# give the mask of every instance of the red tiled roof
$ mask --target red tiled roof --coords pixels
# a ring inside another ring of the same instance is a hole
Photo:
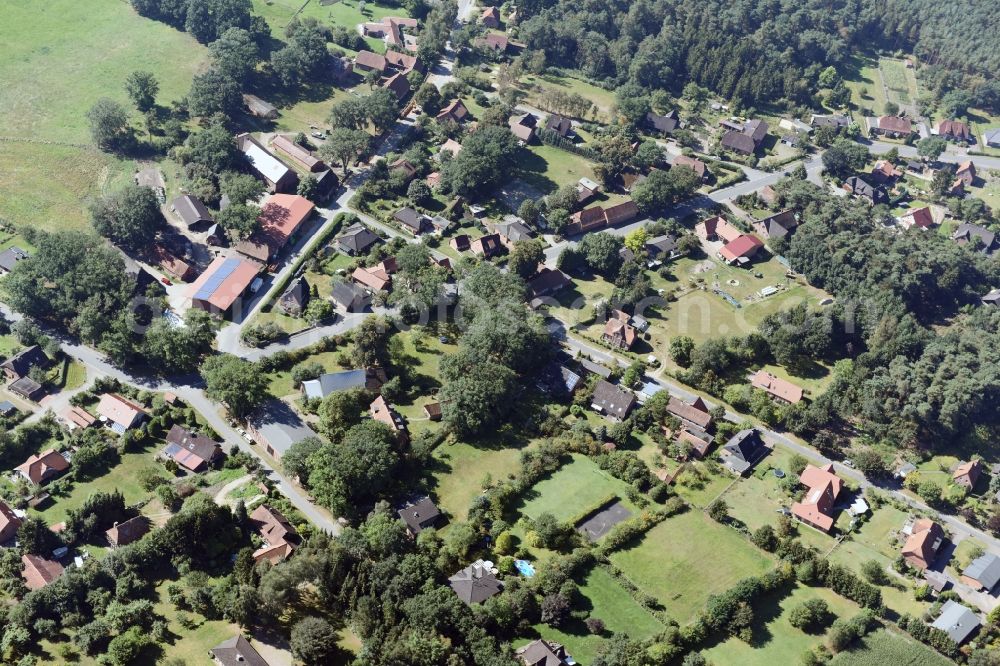
[[[793,383],[777,377],[763,370],[758,370],[751,378],[751,385],[755,388],[763,390],[772,396],[777,397],[793,404],[801,401],[803,396],[803,389]]]
[[[189,294],[192,298],[207,303],[220,310],[227,310],[246,290],[260,271],[261,265],[233,257],[229,258],[220,256],[215,259],[190,287]],[[217,275],[225,274],[224,279],[218,280]]]
[[[753,256],[764,245],[759,239],[751,235],[742,235],[737,238],[727,243],[720,249],[720,253],[726,261],[733,261],[742,257],[748,258]]]
[[[59,562],[31,554],[24,554],[21,559],[24,566],[22,575],[29,590],[38,590],[50,583],[60,576],[64,570],[62,566]]]
[[[16,468],[20,473],[26,477],[33,483],[38,484],[54,473],[64,471],[69,468],[69,464],[65,458],[53,448],[43,453],[30,456],[26,461]]]
[[[941,527],[933,521],[928,519],[921,519],[914,522],[910,535],[907,539],[901,551],[902,556],[912,565],[921,570],[926,569],[935,559],[944,538],[944,533]]]
[[[706,169],[705,163],[698,159],[684,155],[677,155],[672,162],[672,166],[682,166],[690,168],[695,171],[700,178],[704,177]]]
[[[883,116],[878,118],[878,125],[879,129],[887,131],[907,134],[912,132],[912,122],[907,118],[895,116]]]

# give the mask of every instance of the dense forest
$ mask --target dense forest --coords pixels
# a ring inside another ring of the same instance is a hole
[[[995,69],[1000,52],[995,31],[982,30],[996,19],[989,3],[961,2],[962,8],[925,1],[898,0],[887,3],[874,0],[806,0],[745,0],[737,3],[720,0],[641,0],[637,2],[586,0],[530,0],[518,5],[524,16],[518,34],[530,49],[544,51],[548,63],[570,63],[588,76],[616,88],[627,83],[679,93],[685,84],[692,81],[744,107],[767,104],[809,105],[818,87],[819,73],[830,64],[843,71],[852,55],[875,46],[912,51],[929,62],[935,95],[940,96],[957,87],[965,88],[978,104],[996,108],[1000,101],[995,85],[982,78]]]

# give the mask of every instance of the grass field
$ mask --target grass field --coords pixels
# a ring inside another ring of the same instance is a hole
[[[474,497],[482,492],[484,479],[488,473],[495,480],[503,479],[518,470],[520,450],[516,448],[479,448],[466,443],[458,442],[440,445],[435,451],[431,486],[437,499],[437,505],[455,519],[464,520]]]
[[[623,587],[604,569],[598,566],[592,569],[582,583],[579,589],[583,602],[577,605],[578,609],[588,611],[591,617],[605,621],[606,631],[604,636],[590,634],[582,622],[575,621],[560,630],[544,625],[538,625],[534,628],[543,638],[563,644],[569,653],[579,664],[592,664],[598,649],[609,634],[624,634],[635,640],[641,640],[656,634],[664,629],[663,625],[646,610],[633,600]]]
[[[4,57],[0,62],[0,107],[5,111],[0,117],[0,135],[23,137],[89,145],[90,140],[85,113],[99,97],[110,97],[132,108],[122,85],[127,74],[137,69],[154,72],[160,84],[158,102],[166,104],[187,94],[192,77],[205,63],[207,51],[195,39],[164,24],[141,17],[133,11],[128,3],[117,0],[94,0],[84,3],[67,0],[50,0],[44,3],[4,2],[0,38]]]
[[[882,629],[862,639],[859,646],[836,655],[829,663],[834,666],[948,666],[954,663],[926,646],[909,637]]]
[[[266,19],[271,28],[271,33],[277,38],[284,40],[284,30],[294,16],[314,18],[327,25],[341,25],[353,28],[361,23],[378,21],[387,16],[408,17],[409,14],[404,7],[381,6],[373,2],[364,2],[364,14],[359,9],[358,0],[342,0],[333,4],[324,6],[317,0],[253,0],[254,13],[260,15]],[[383,40],[367,39],[372,51],[385,52]]]
[[[915,100],[916,94],[915,79],[911,80],[907,69],[902,61],[882,58],[879,62],[879,68],[884,83],[889,92],[890,101],[900,104],[908,104]]]
[[[298,389],[294,386],[290,370],[283,370],[270,374],[270,381],[269,390],[272,395],[280,397],[286,396],[298,393]],[[317,362],[321,364],[326,372],[336,372],[344,369],[336,362],[340,351],[332,351],[311,355],[307,362]]]
[[[790,594],[776,603],[771,598],[755,606],[755,621],[753,627],[753,644],[748,644],[734,636],[704,652],[710,663],[721,664],[738,664],[742,666],[771,666],[779,664],[795,664],[806,650],[822,642],[823,634],[808,634],[790,624],[787,618],[791,609],[810,599],[821,599],[827,603],[831,612],[839,618],[848,618],[860,611],[858,606],[826,588],[816,588],[800,586],[795,588]]]
[[[852,100],[858,107],[870,109],[874,114],[878,115],[884,112],[886,100],[882,76],[877,64],[871,60],[859,60],[855,75],[844,81],[852,92]],[[857,113],[855,119],[860,121],[863,114]]]
[[[742,578],[763,573],[771,567],[771,559],[746,541],[735,531],[714,522],[699,511],[691,510],[667,520],[649,531],[642,540],[630,548],[611,555],[612,562],[625,573],[635,585],[659,599],[671,617],[682,624],[689,622],[702,610],[709,596],[725,591]]]
[[[539,106],[539,99],[543,97],[546,91],[559,91],[570,94],[578,94],[588,99],[597,109],[599,119],[610,120],[610,113],[616,104],[614,93],[577,78],[547,74],[542,76],[528,75],[522,78],[520,87],[527,94],[527,100],[543,110],[544,106]]]
[[[543,513],[550,513],[560,520],[565,520],[590,507],[594,507],[609,495],[616,494],[630,510],[635,510],[624,497],[629,486],[600,469],[591,459],[574,453],[572,462],[565,464],[554,474],[538,483],[524,495],[520,512],[528,517],[536,518]]]
[[[543,193],[550,193],[564,185],[575,184],[583,177],[595,179],[592,163],[584,157],[559,148],[542,144],[529,147],[531,156],[519,165],[525,174],[524,179],[531,185]]]

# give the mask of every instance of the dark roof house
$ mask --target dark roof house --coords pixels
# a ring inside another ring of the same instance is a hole
[[[462,601],[469,605],[482,603],[500,592],[502,588],[502,584],[481,559],[474,563],[449,578],[449,585]]]
[[[630,391],[623,389],[604,380],[598,380],[594,390],[591,406],[597,412],[616,420],[624,420],[637,402],[636,396]]]
[[[221,444],[204,435],[190,431],[178,424],[173,424],[165,439],[166,445],[161,453],[165,457],[173,460],[183,467],[192,471],[198,471],[210,465],[223,455]]]
[[[768,450],[762,439],[758,430],[752,428],[740,431],[730,439],[720,452],[723,463],[733,472],[741,476],[746,474],[756,463],[767,454]]]
[[[149,521],[145,516],[139,515],[120,523],[116,522],[111,529],[106,530],[105,535],[111,547],[118,547],[130,544],[138,540],[149,531]]]
[[[344,230],[337,240],[337,245],[340,250],[351,256],[355,256],[366,253],[370,248],[380,240],[379,237],[364,225],[358,222]]]
[[[654,131],[665,134],[669,134],[679,127],[680,124],[679,117],[675,109],[664,115],[659,115],[651,111],[647,112],[645,119],[646,125]]]
[[[49,359],[38,345],[32,345],[16,354],[2,364],[0,364],[0,369],[2,369],[7,380],[14,381],[28,375],[33,368],[38,367],[44,369],[49,366]]]
[[[189,195],[182,195],[175,198],[171,203],[171,208],[180,218],[186,226],[193,227],[200,224],[207,225],[213,223],[214,219],[204,204],[196,197]]]
[[[25,250],[15,246],[7,249],[0,253],[0,274],[6,274],[12,271],[16,263],[29,258],[29,253]]]
[[[398,511],[398,514],[407,526],[410,533],[415,536],[425,529],[434,526],[440,518],[441,514],[439,509],[429,497],[423,497],[417,501],[406,505],[406,506]]]
[[[215,662],[221,666],[270,666],[268,662],[262,657],[242,635],[238,635],[217,645],[209,651]]]

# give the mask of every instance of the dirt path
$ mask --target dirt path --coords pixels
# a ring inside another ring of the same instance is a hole
[[[252,479],[252,475],[247,474],[224,485],[216,494],[214,498],[215,503],[221,506],[230,506],[236,502],[225,500],[226,496],[232,491],[248,482]]]

